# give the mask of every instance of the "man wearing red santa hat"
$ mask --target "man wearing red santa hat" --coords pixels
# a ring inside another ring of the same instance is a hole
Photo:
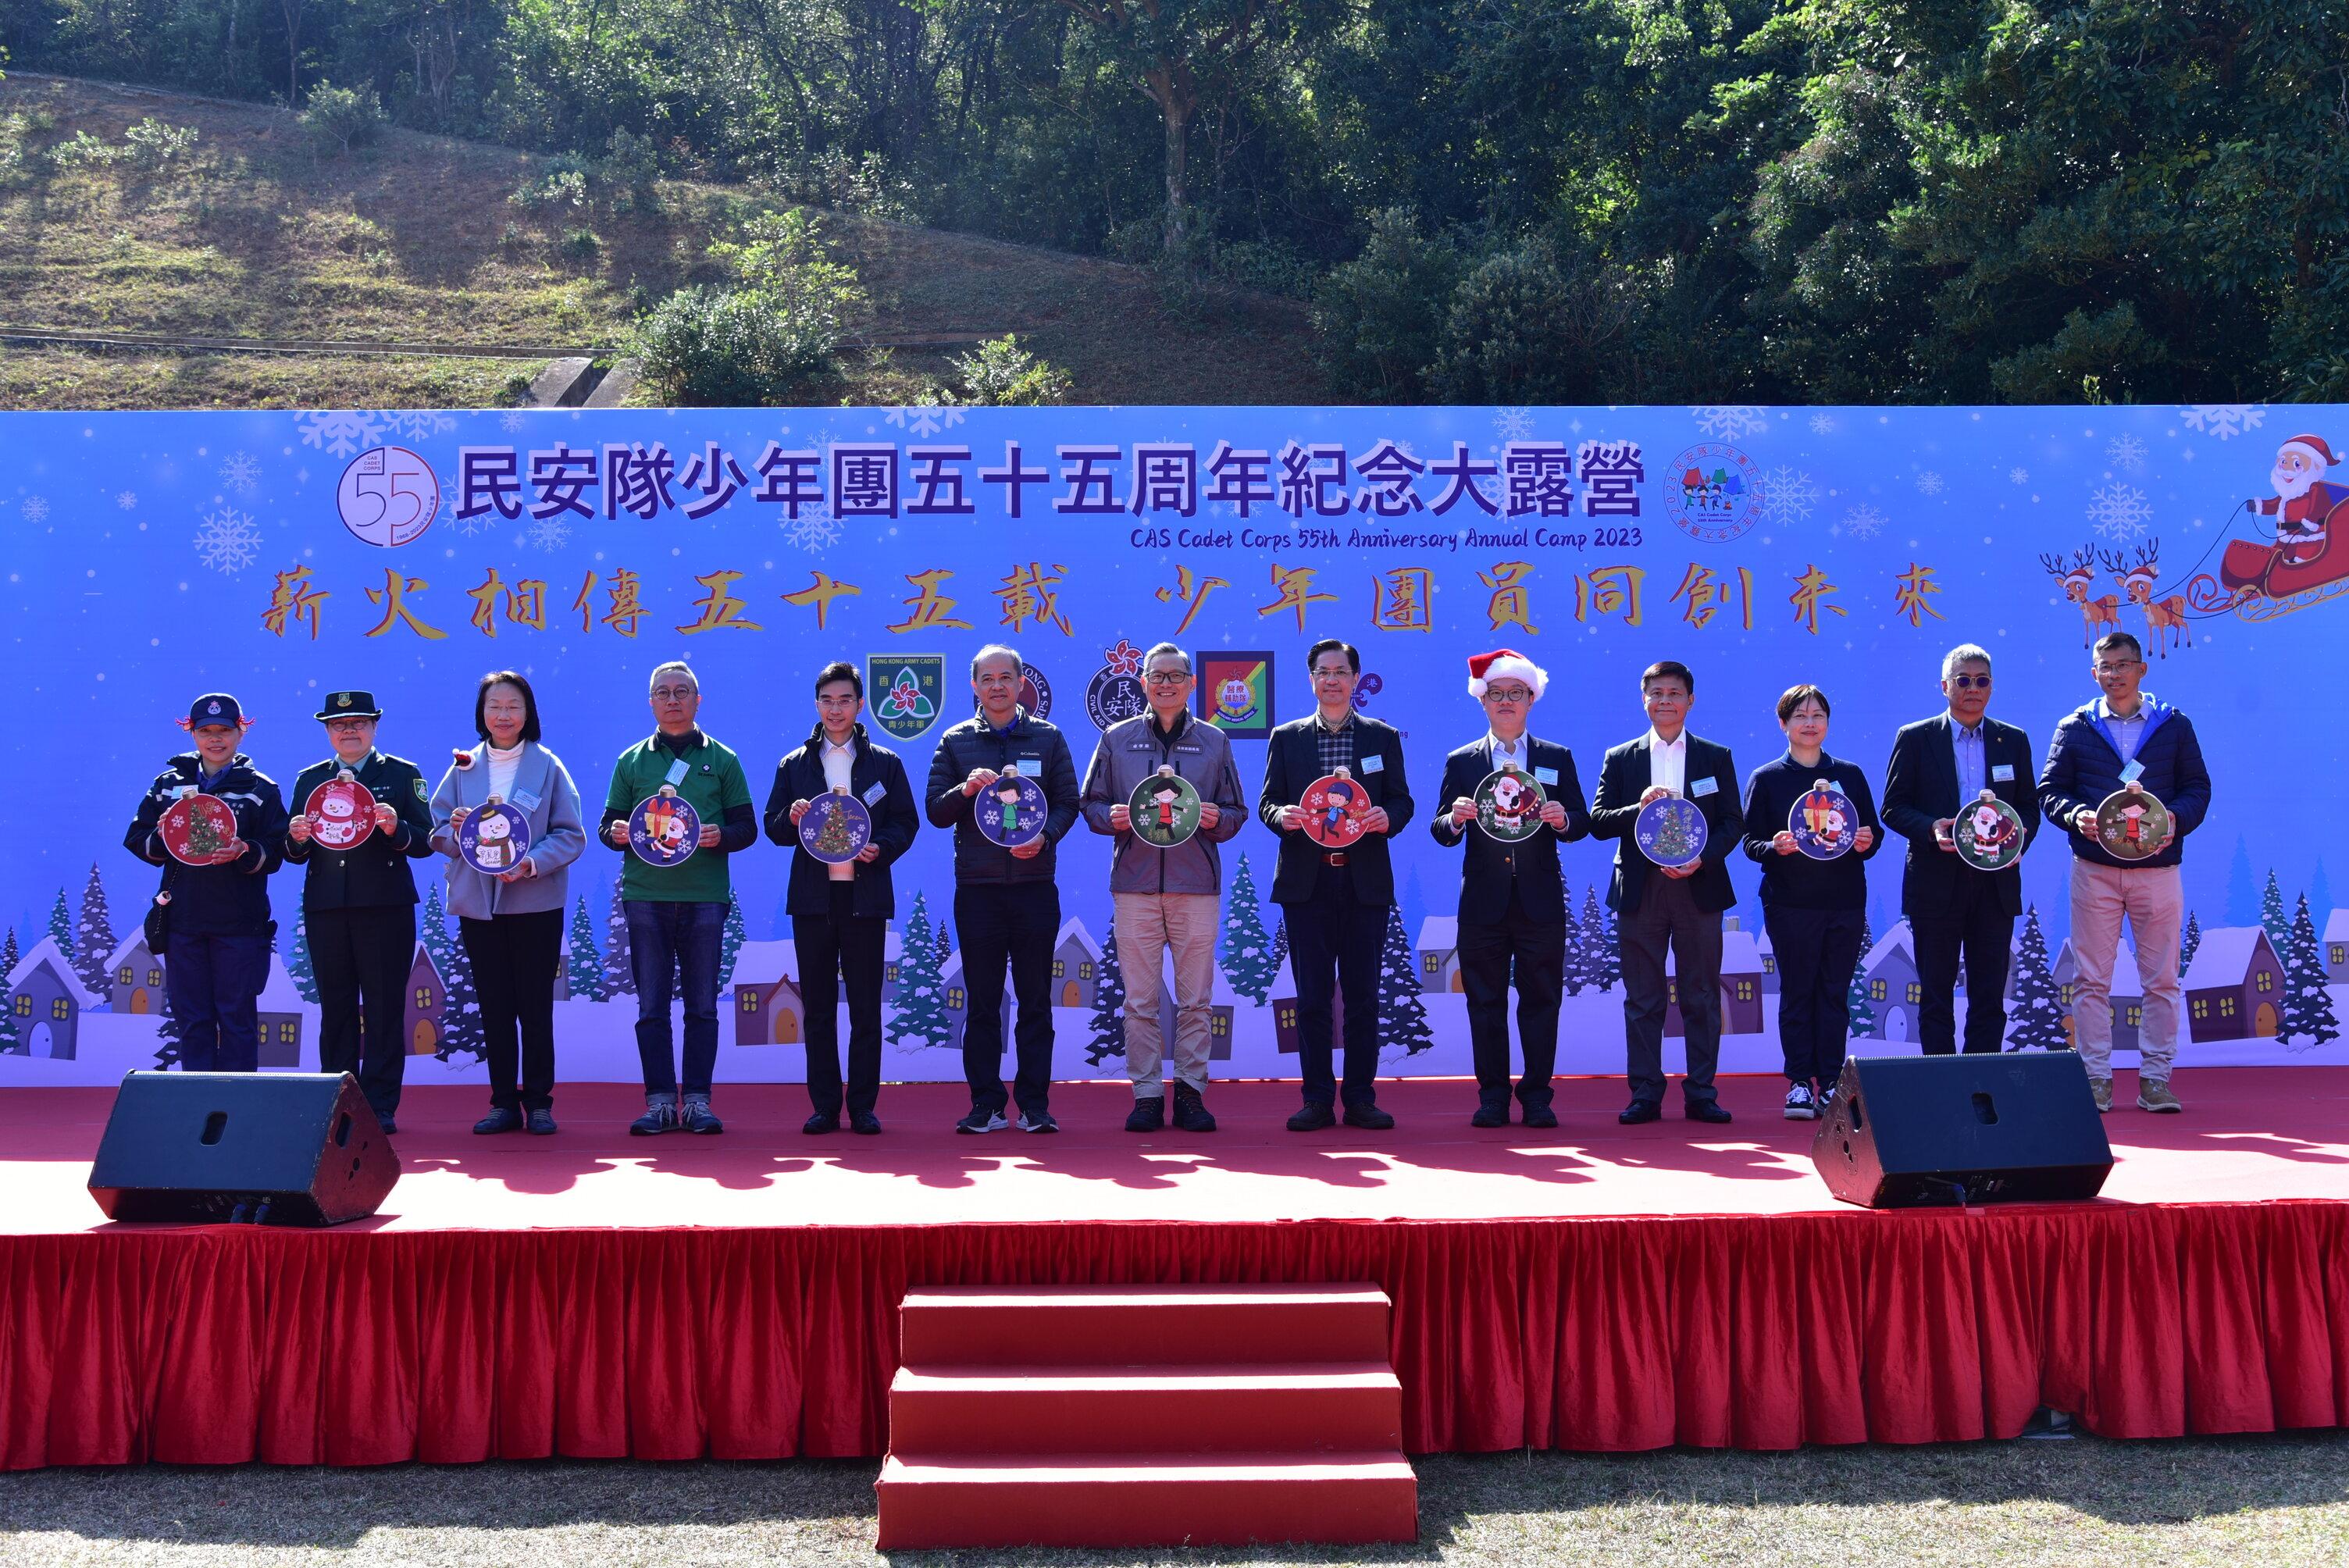
[[[2298,567],[2313,562],[2327,550],[2328,520],[2349,498],[2349,490],[2324,480],[2325,473],[2343,460],[2321,435],[2294,435],[2281,447],[2270,478],[2277,491],[2273,497],[2250,500],[2246,504],[2254,515],[2275,519],[2278,565]]]
[[[1468,692],[1482,705],[1489,732],[1448,755],[1438,799],[1449,804],[1430,824],[1435,840],[1447,847],[1466,841],[1455,943],[1468,1014],[1480,1099],[1471,1125],[1491,1129],[1508,1125],[1511,1092],[1507,1006],[1513,965],[1518,996],[1517,1023],[1524,1068],[1515,1091],[1527,1128],[1556,1128],[1552,1085],[1565,964],[1566,898],[1557,845],[1586,837],[1591,824],[1570,751],[1528,734],[1529,712],[1547,688],[1547,673],[1515,649],[1502,648],[1470,657]],[[1545,796],[1533,837],[1506,842],[1473,826],[1478,815],[1475,795],[1485,778],[1509,767],[1530,780]]]

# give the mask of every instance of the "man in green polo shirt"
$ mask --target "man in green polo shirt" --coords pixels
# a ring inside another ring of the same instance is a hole
[[[728,856],[753,843],[759,830],[747,781],[735,752],[705,735],[696,722],[700,697],[698,678],[683,662],[660,665],[650,676],[650,703],[658,727],[652,736],[622,754],[616,764],[602,819],[601,837],[626,856],[621,888],[638,1011],[636,1033],[648,1109],[629,1129],[639,1135],[681,1130],[712,1135],[723,1130],[709,1103],[719,1040],[717,1002],[723,926],[731,892]],[[630,818],[638,804],[667,786],[699,820],[699,835],[688,857],[674,864],[657,865],[630,849]],[[682,1104],[669,1020],[673,975],[681,992],[685,1016]]]

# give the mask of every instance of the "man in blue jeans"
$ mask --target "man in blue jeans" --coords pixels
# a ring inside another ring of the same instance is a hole
[[[616,764],[602,819],[602,836],[626,856],[621,886],[638,1009],[636,1033],[648,1108],[629,1128],[638,1136],[674,1131],[716,1134],[723,1130],[709,1103],[719,1038],[717,1002],[723,925],[731,893],[728,856],[753,842],[759,830],[747,781],[736,754],[703,733],[696,724],[700,696],[694,672],[682,663],[668,663],[652,672],[650,699],[657,727],[654,735],[622,754]],[[629,851],[629,819],[637,805],[667,786],[693,808],[700,825],[693,853],[673,865],[655,865]],[[674,1054],[670,1016],[673,975],[681,992],[685,1016],[682,1098]]]

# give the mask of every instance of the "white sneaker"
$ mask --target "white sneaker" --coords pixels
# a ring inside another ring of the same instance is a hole
[[[1785,1098],[1783,1114],[1785,1119],[1801,1120],[1815,1120],[1818,1115],[1818,1109],[1808,1083],[1796,1082],[1792,1085]]]

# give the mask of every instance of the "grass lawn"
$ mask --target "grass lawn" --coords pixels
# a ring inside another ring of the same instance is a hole
[[[1551,1564],[2339,1564],[2349,1560],[2349,1433],[2125,1444],[2095,1440],[1812,1450],[1783,1455],[1681,1451],[1624,1457],[1538,1453],[1420,1459],[1422,1542],[1414,1546],[1365,1549],[1268,1548],[1180,1552],[899,1553],[895,1560],[921,1563],[1426,1563],[1510,1568]],[[564,1462],[435,1468],[51,1470],[0,1475],[0,1563],[60,1564],[516,1563],[615,1568],[641,1563],[874,1563],[871,1461],[659,1464]]]
[[[604,349],[619,343],[639,310],[684,283],[717,279],[706,248],[750,212],[782,202],[740,188],[663,181],[650,207],[515,207],[507,198],[543,161],[509,149],[388,129],[378,145],[322,160],[283,110],[19,75],[0,81],[0,325],[210,336]],[[874,300],[861,337],[899,346],[885,355],[846,354],[840,378],[807,388],[805,402],[910,401],[926,380],[951,380],[947,338],[1014,332],[1074,377],[1074,401],[1100,403],[1319,402],[1301,307],[1290,301],[1222,292],[1198,309],[1167,309],[1149,272],[1129,266],[834,212],[826,230]],[[506,401],[506,378],[532,375],[535,363],[287,357],[240,368],[229,357],[0,348],[0,407],[455,406]],[[128,161],[56,164],[51,150],[83,132],[119,149],[129,126],[148,117],[198,132],[189,157],[144,172]]]

